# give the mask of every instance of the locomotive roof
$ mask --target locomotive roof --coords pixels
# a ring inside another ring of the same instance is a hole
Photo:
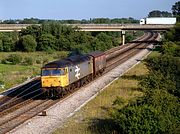
[[[72,65],[75,65],[84,61],[86,61],[90,59],[91,58],[87,55],[73,55],[75,56],[71,56],[66,58],[62,60],[59,60],[48,63],[41,68],[61,68]]]

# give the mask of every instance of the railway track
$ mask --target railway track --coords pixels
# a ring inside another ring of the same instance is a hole
[[[115,54],[113,53],[118,53],[122,51],[124,51],[132,47],[133,47],[134,43],[127,43],[129,44],[119,46],[112,48],[111,49],[106,51],[105,53],[106,55],[106,59],[108,60]],[[148,33],[145,33],[144,35],[139,38],[133,41],[139,41],[143,40],[143,37],[144,39],[147,35],[148,37]]]
[[[148,35],[147,39],[146,37],[147,41],[144,43],[139,43],[135,44],[133,48],[129,48],[132,50],[130,51],[123,51],[122,53],[118,53],[120,54],[115,56],[117,57],[113,59],[109,61],[108,61],[107,65],[107,69],[106,69],[105,73],[111,70],[117,66],[121,64],[138,53],[143,49],[146,49],[144,48],[148,47],[149,44],[152,44],[152,41],[155,40],[153,39],[158,37],[158,33],[153,34]]]
[[[23,88],[21,87],[8,95],[9,96],[4,96],[2,99],[3,101],[0,100],[1,101],[0,108],[0,116],[1,114],[1,113],[15,105],[16,105],[25,101],[26,100],[31,99],[31,97],[36,95],[36,93],[39,94],[37,93],[41,91],[40,88],[40,82],[33,82],[30,84],[34,84],[28,87],[24,86],[26,87],[25,89],[23,85]],[[23,89],[25,90],[22,90]]]
[[[0,101],[0,117],[1,115],[0,122],[0,134],[5,133],[11,130],[17,126],[21,124],[27,120],[40,113],[44,110],[55,104],[60,101],[58,98],[58,100],[38,99],[32,98],[34,97],[27,99],[25,96],[24,100],[22,94],[21,97],[19,97],[21,101],[17,101],[15,104],[8,102],[9,96],[6,97],[8,98],[2,98]],[[138,42],[140,43],[133,43],[131,47],[127,46],[120,47],[115,48],[117,49],[112,49],[112,50],[105,53],[108,55],[112,55],[114,51],[119,51],[118,55],[116,52],[116,56],[112,56],[108,61],[107,69],[105,73],[114,68],[118,65],[122,63],[139,52],[141,49],[145,49],[148,45],[146,43],[142,43]],[[139,40],[144,41],[148,39],[150,43],[152,43],[151,40],[154,40],[152,39],[157,38],[158,34],[146,34]],[[18,93],[13,93],[11,96],[13,95],[14,98],[10,98],[11,102],[15,102],[13,101],[12,101],[15,97],[17,100]],[[8,104],[10,106],[5,109],[6,110],[2,110],[1,107]],[[61,100],[69,95],[67,94],[65,97],[61,98]],[[38,81],[34,82],[38,85]],[[75,92],[77,89],[74,90],[74,91]],[[129,48],[127,49],[126,47],[127,47]],[[23,90],[18,90],[21,91]]]

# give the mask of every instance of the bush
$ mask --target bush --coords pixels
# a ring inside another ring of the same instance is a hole
[[[37,59],[36,62],[36,64],[41,64],[41,60]]]
[[[21,63],[22,59],[23,58],[19,55],[15,54],[11,54],[11,56],[10,54],[6,60],[7,61],[14,65]]]
[[[1,51],[8,52],[14,51],[15,47],[15,44],[11,36],[9,34],[9,36],[5,34],[2,39],[1,50]]]
[[[55,50],[57,50],[56,42],[55,44],[56,38],[51,34],[43,34],[39,37],[39,41],[38,44],[37,49],[41,51],[51,52]]]
[[[0,80],[0,85],[4,85],[4,81]]]
[[[28,52],[32,52],[36,51],[37,43],[33,36],[31,35],[25,35],[23,36],[22,37],[22,38],[20,42],[21,42],[22,46],[24,51]]]
[[[162,52],[163,54],[167,54],[173,56],[177,56],[180,54],[176,52],[179,51],[180,46],[176,45],[176,43],[170,41],[168,42],[163,43],[162,48]]]
[[[0,40],[0,52],[3,52],[3,43],[1,39]]]
[[[150,73],[145,79],[140,82],[142,83],[140,83],[142,87],[148,90],[153,89],[164,89],[177,96],[180,96],[180,83],[179,85],[180,79],[180,58],[174,57],[167,55],[163,55],[163,56],[148,58],[150,59],[145,60],[148,67],[150,71]]]
[[[48,59],[44,59],[43,62],[43,64],[46,64],[50,61]]]
[[[114,109],[112,116],[114,120],[118,127],[116,128],[121,134],[135,133],[139,134],[140,133],[169,133],[174,133],[179,125],[180,121],[180,115],[179,117],[180,111],[180,105],[178,101],[178,98],[172,95],[165,91],[161,90],[154,90],[154,91],[145,95],[146,96],[140,99],[135,102],[130,103],[130,104],[122,109]],[[117,102],[122,100],[116,100]]]
[[[30,57],[26,57],[24,60],[24,64],[27,65],[33,65],[33,59]]]
[[[1,62],[1,64],[8,64],[8,61],[6,59],[2,59]]]

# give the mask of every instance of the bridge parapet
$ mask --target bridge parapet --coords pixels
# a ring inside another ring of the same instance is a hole
[[[78,25],[73,25],[71,26],[76,26],[80,28],[85,31],[92,31],[94,30],[101,31],[99,30],[104,31],[115,31],[130,30],[167,30],[174,27],[174,25],[148,25],[132,24],[76,24]]]
[[[79,30],[86,31],[114,31],[131,30],[168,30],[173,27],[175,26],[173,25],[148,25],[132,24],[66,24],[64,25],[69,25],[73,27],[78,27],[81,29]],[[22,28],[25,28],[34,24],[4,24],[0,24],[0,31],[21,31]],[[41,24],[36,24],[35,25],[39,25]]]

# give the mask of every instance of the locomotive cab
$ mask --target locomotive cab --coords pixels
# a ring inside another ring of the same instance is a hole
[[[41,84],[42,88],[58,87],[64,87],[68,85],[69,84],[68,81],[68,68],[66,67],[64,68],[42,68],[41,73]]]

